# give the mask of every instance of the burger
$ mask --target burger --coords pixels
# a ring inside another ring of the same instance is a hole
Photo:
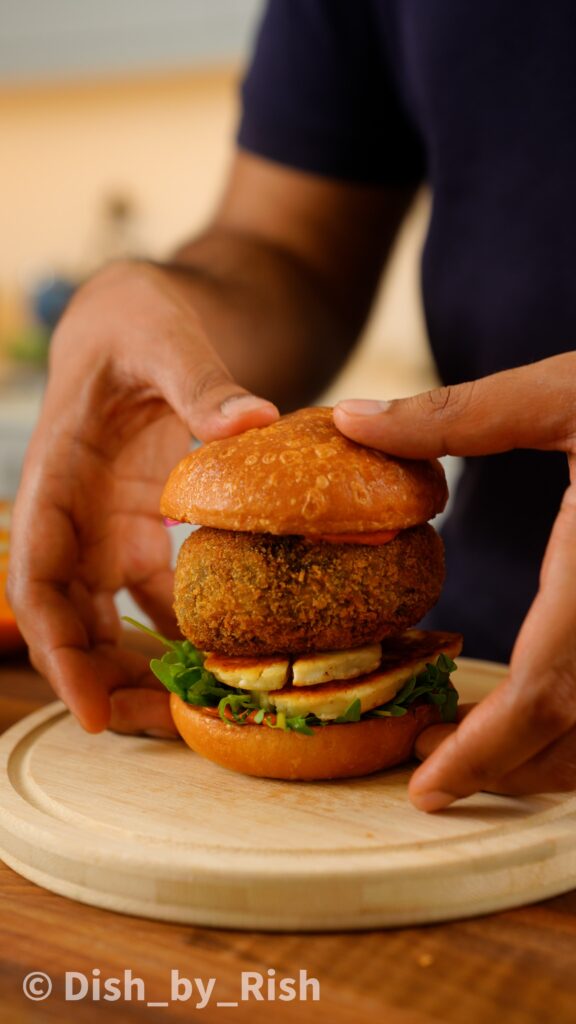
[[[180,550],[176,566],[174,606],[183,641],[165,641],[169,651],[151,667],[171,692],[171,711],[178,732],[194,751],[228,768],[254,776],[310,780],[361,776],[409,760],[418,734],[432,724],[455,717],[457,694],[449,678],[462,643],[459,634],[411,629],[438,599],[444,579],[443,545],[429,521],[445,507],[447,488],[442,466],[435,460],[403,460],[353,443],[335,428],[329,408],[308,408],[285,416],[269,426],[206,444],[190,453],[173,469],[162,495],[161,512],[169,520],[197,525]]]

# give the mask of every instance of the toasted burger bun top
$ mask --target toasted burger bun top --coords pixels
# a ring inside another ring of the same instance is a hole
[[[444,508],[448,494],[443,470],[438,460],[408,460],[396,458],[347,440],[334,426],[330,408],[307,408],[283,417],[271,425],[207,444],[185,457],[173,470],[163,491],[161,513],[173,519],[235,531],[313,535],[402,529],[426,522]]]

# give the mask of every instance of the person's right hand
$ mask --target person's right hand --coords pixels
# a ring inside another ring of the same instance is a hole
[[[184,292],[166,271],[149,264],[128,261],[109,265],[78,291],[58,326],[51,343],[49,380],[41,415],[29,448],[14,512],[8,596],[29,647],[32,661],[87,730],[97,732],[109,726],[120,731],[173,731],[165,690],[158,688],[142,656],[118,646],[120,627],[113,595],[124,586],[162,631],[174,634],[169,540],[158,511],[161,490],[171,468],[188,450],[191,434],[204,442],[272,422],[278,415],[275,406],[244,391],[230,376],[209,341]]]

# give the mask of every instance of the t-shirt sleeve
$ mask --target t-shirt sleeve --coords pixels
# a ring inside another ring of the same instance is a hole
[[[395,86],[382,36],[382,25],[376,25],[370,0],[269,0],[257,35],[253,57],[242,87],[243,106],[238,136],[239,147],[263,157],[297,169],[345,180],[396,185],[419,183],[426,174],[423,147]]]

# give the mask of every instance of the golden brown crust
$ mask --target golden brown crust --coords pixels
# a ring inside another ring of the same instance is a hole
[[[322,533],[365,532],[388,529],[402,529],[428,521],[443,509],[448,495],[443,470],[438,460],[402,460],[348,441],[334,426],[330,408],[309,408],[285,416],[272,425],[204,445],[187,456],[174,468],[163,491],[161,513],[171,518],[227,530],[310,535]]]
[[[346,778],[362,776],[403,763],[411,757],[416,737],[427,727],[442,720],[438,709],[434,705],[422,704],[410,709],[403,717],[371,718],[355,723],[314,728],[314,735],[310,736],[254,724],[240,726],[226,722],[196,706],[186,704],[175,694],[170,695],[170,708],[176,728],[189,747],[201,755],[227,768],[249,775],[288,780],[312,780]]]
[[[193,532],[179,550],[175,576],[174,606],[181,632],[200,649],[241,656],[340,650],[378,642],[387,636],[396,635],[419,620],[438,599],[444,579],[443,543],[432,527],[427,524],[402,531],[388,544],[376,546],[309,542],[301,537],[227,531],[205,527]]]

